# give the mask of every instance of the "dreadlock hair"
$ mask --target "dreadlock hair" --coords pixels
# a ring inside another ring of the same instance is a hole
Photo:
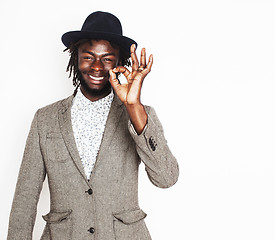
[[[69,72],[69,78],[72,77],[73,84],[76,88],[75,87],[74,95],[76,94],[77,90],[80,85],[80,74],[78,70],[78,52],[79,46],[87,42],[91,42],[91,39],[82,39],[72,44],[63,51],[64,52],[68,51],[70,55],[70,58],[67,67],[66,71]],[[129,59],[130,57],[128,53],[122,48],[118,45],[110,41],[109,41],[112,47],[114,48],[118,48],[119,50],[119,64],[122,66],[131,66],[131,63]],[[98,39],[92,39],[95,40],[100,40]]]

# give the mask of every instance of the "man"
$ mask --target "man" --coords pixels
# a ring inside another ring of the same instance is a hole
[[[138,202],[138,168],[141,161],[144,163],[148,176],[152,183],[159,187],[164,188],[171,187],[178,179],[178,163],[171,153],[166,143],[161,125],[153,109],[141,104],[140,97],[142,82],[151,69],[153,61],[152,54],[147,64],[145,48],[141,50],[140,62],[136,55],[136,43],[131,39],[123,36],[120,22],[113,14],[102,12],[96,12],[88,16],[81,30],[65,33],[61,39],[71,54],[68,69],[73,77],[73,82],[76,87],[75,93],[66,99],[62,100],[38,110],[35,115],[28,138],[20,170],[11,212],[8,236],[9,240],[27,240],[32,239],[32,233],[36,215],[37,204],[44,179],[47,174],[49,185],[51,206],[48,214],[42,217],[47,222],[41,239],[64,240],[84,240],[88,239],[105,240],[146,240],[151,239],[143,219],[147,216],[140,208]],[[119,74],[123,74],[127,80],[127,84],[121,84],[117,78]],[[132,61],[132,71],[128,70],[125,66],[129,66],[129,55]]]

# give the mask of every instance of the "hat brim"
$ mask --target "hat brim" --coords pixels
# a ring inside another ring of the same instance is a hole
[[[107,40],[112,42],[118,45],[126,51],[129,55],[130,57],[130,46],[134,43],[137,47],[137,43],[133,40],[127,37],[121,35],[104,32],[95,32],[77,31],[71,31],[64,34],[63,35],[61,39],[63,43],[66,47],[70,47],[72,43],[73,44],[82,39],[98,39]]]

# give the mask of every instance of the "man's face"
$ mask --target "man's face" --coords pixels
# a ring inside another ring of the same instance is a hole
[[[91,42],[87,42],[81,45],[78,50],[78,69],[80,73],[81,77],[80,81],[81,85],[81,89],[84,95],[89,99],[94,101],[104,97],[109,94],[111,90],[111,86],[109,82],[109,70],[117,66],[119,61],[119,49],[112,47],[108,41],[104,40],[91,40]]]

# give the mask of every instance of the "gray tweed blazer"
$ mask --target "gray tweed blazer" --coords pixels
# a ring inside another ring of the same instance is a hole
[[[96,163],[89,182],[86,178],[73,135],[70,112],[73,96],[40,109],[36,112],[27,141],[17,183],[10,216],[8,235],[7,240],[31,240],[41,188],[47,174],[50,193],[50,212],[43,217],[46,223],[41,240],[86,240],[90,239],[99,240],[150,240],[151,238],[144,221],[146,215],[140,208],[138,202],[138,168],[141,160],[144,164],[149,178],[153,184],[161,188],[171,187],[177,181],[179,172],[177,162],[168,147],[164,137],[162,127],[153,109],[149,107],[145,107],[149,117],[147,127],[142,134],[138,135],[131,131],[129,118],[124,106],[116,95],[113,101],[107,121]]]

